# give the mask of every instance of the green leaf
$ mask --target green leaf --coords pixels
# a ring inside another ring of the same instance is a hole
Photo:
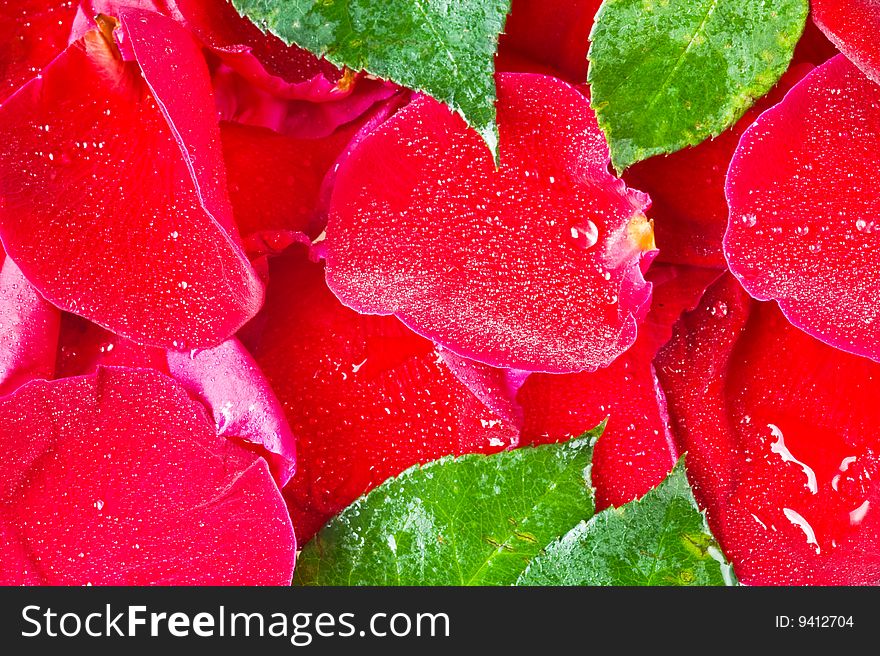
[[[736,583],[732,571],[710,533],[704,515],[698,510],[681,459],[671,474],[656,488],[642,498],[616,509],[610,508],[581,523],[535,558],[517,581],[518,585],[609,585],[642,586],[720,585]]]
[[[457,458],[448,457],[408,471],[378,487],[334,518],[303,550],[296,564],[294,585],[511,585],[542,549],[595,511],[590,475],[592,447],[602,426],[581,437],[561,444],[517,449],[488,456],[468,455]]]
[[[612,163],[619,173],[632,164],[656,154],[673,152],[717,135],[737,121],[756,99],[764,95],[787,69],[808,15],[808,0],[606,0],[597,14],[591,37],[588,79],[598,120],[610,144]]]
[[[232,0],[237,9],[257,24],[271,31],[287,42],[296,44],[326,58],[334,64],[368,72],[414,89],[424,91],[458,111],[483,137],[494,153],[497,142],[495,115],[494,53],[510,6],[510,0],[457,0],[453,2],[433,2],[425,0]]]

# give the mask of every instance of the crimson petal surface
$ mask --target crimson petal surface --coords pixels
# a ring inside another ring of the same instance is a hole
[[[790,325],[774,303],[752,301],[733,278],[726,274],[706,293],[699,307],[682,319],[671,342],[660,353],[654,365],[664,390],[678,448],[687,452],[687,469],[698,500],[709,512],[710,525],[742,582],[754,585],[831,585],[878,584],[880,575],[880,488],[875,481],[880,471],[880,418],[875,400],[880,392],[880,364],[833,348]]]
[[[327,278],[329,286],[345,305],[367,314],[394,314],[415,331],[465,357],[494,366],[544,372],[580,371],[607,365],[635,341],[637,322],[651,294],[642,274],[643,255],[653,250],[653,232],[642,211],[650,204],[645,194],[628,189],[608,172],[609,151],[586,98],[570,85],[551,77],[532,74],[498,74],[500,169],[480,137],[444,106],[428,97],[417,98],[364,140],[340,167],[331,201],[327,230]]]
[[[102,585],[197,584],[290,584],[296,545],[284,504],[263,460],[216,435],[201,406],[166,376],[145,370],[102,368],[91,376],[30,383],[0,401],[0,431],[4,448],[0,454],[0,545],[0,582],[7,584]]]
[[[811,5],[813,21],[835,46],[864,72],[869,77],[880,84],[880,46],[876,37],[880,29],[880,5],[874,0],[812,0]]]
[[[299,540],[305,542],[330,518],[377,484],[415,464],[433,460],[445,455],[497,451],[517,444],[518,431],[482,403],[444,364],[432,343],[416,335],[395,318],[361,315],[341,305],[326,287],[322,265],[308,261],[301,247],[295,247],[270,262],[270,277],[262,336],[254,350],[255,358],[278,396],[297,439],[297,473],[284,490]]]
[[[43,296],[56,305],[142,343],[180,349],[214,345],[223,341],[256,312],[262,300],[262,286],[231,231],[233,224],[225,186],[216,120],[213,114],[204,61],[188,33],[167,18],[142,12],[135,23],[144,18],[172,48],[172,54],[152,59],[144,81],[136,64],[121,61],[109,37],[94,30],[72,45],[45,69],[41,78],[30,82],[0,108],[0,136],[4,145],[0,159],[0,234],[7,252]],[[186,70],[187,87],[162,101],[149,88],[169,88],[177,70]],[[173,99],[175,107],[166,115],[164,106]],[[182,124],[169,124],[167,117],[182,119]]]
[[[720,274],[714,270],[656,265],[647,274],[654,285],[651,309],[633,346],[609,366],[596,371],[557,375],[533,374],[525,381],[517,397],[525,416],[521,439],[522,444],[541,444],[563,441],[580,435],[607,419],[607,424],[594,449],[592,475],[598,509],[621,505],[642,496],[662,481],[674,465],[678,455],[669,432],[664,398],[658,386],[652,365],[655,352],[670,338],[672,326],[684,310],[695,307],[704,289]]]
[[[877,217],[880,186],[874,173],[880,168],[880,89],[841,54],[819,67],[794,87],[782,102],[764,113],[743,136],[729,169],[726,192],[731,214],[723,246],[730,268],[749,293],[760,300],[775,299],[793,324],[835,347],[880,360],[880,338],[877,321],[880,308],[875,300],[880,292],[880,269],[876,266],[880,248],[880,221]]]

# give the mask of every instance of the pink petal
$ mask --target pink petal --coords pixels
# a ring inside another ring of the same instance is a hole
[[[166,0],[169,15],[184,24],[209,47],[219,54],[224,61],[253,83],[275,94],[290,98],[309,98],[314,100],[344,93],[337,84],[343,75],[342,71],[326,61],[295,45],[287,45],[276,36],[262,31],[248,19],[241,16],[229,0]]]
[[[482,139],[444,106],[424,96],[412,102],[362,142],[339,169],[331,202],[327,232],[327,283],[344,304],[368,314],[394,314],[414,330],[462,356],[497,367],[554,372],[584,370],[606,365],[635,341],[637,317],[651,294],[639,268],[643,253],[653,247],[653,233],[642,213],[649,203],[645,195],[628,189],[608,172],[608,149],[586,100],[575,88],[553,78],[528,74],[502,74],[498,76],[501,168],[497,169]]]
[[[665,401],[658,387],[652,364],[655,353],[670,337],[673,324],[684,310],[694,307],[705,289],[718,275],[715,270],[684,268],[662,265],[651,269],[648,277],[654,284],[651,309],[634,345],[608,367],[591,372],[558,375],[531,374],[517,395],[526,415],[521,440],[526,445],[558,442],[578,436],[607,419],[608,423],[594,450],[592,478],[596,491],[597,509],[622,505],[645,494],[663,480],[675,463],[678,455],[668,430]]]
[[[41,378],[51,378],[55,367],[56,350],[59,328],[60,312],[42,298],[21,273],[15,263],[0,250],[0,350],[0,396],[10,393],[28,381]]]
[[[390,98],[401,91],[396,85],[360,75],[353,75],[340,82],[345,89],[334,87],[335,93],[317,92],[306,94],[304,98],[288,98],[266,90],[254,84],[225,62],[221,61],[212,67],[212,78],[221,119],[258,127],[265,127],[286,135],[303,139],[314,139],[328,136],[342,126],[359,118],[374,105]]]
[[[38,583],[57,585],[235,584],[286,585],[292,579],[295,539],[282,500],[264,462],[236,445],[217,437],[199,405],[171,380],[151,371],[101,368],[95,375],[50,382],[35,382],[0,400],[0,430],[5,447],[0,455],[0,519],[5,542],[0,578],[4,584]]]
[[[219,126],[211,109],[212,89],[197,42],[176,23],[152,12],[135,9],[122,9],[117,13],[122,25],[119,42],[123,56],[130,55],[138,64],[150,90],[167,122],[192,174],[199,199],[206,212],[231,236],[237,236],[227,189]]]
[[[92,374],[101,366],[111,366],[150,369],[166,374],[184,387],[191,397],[201,402],[212,417],[218,436],[241,442],[268,461],[273,476],[281,488],[294,473],[296,459],[295,442],[278,401],[255,362],[234,337],[217,347],[184,353],[140,345],[108,332],[96,325],[70,314],[64,314],[58,348],[58,365],[55,378]]]
[[[266,457],[275,480],[282,488],[294,474],[296,463],[296,445],[280,404],[256,363],[236,339],[232,338],[217,347],[188,354],[169,351],[167,357],[171,376],[196,398],[200,399],[212,412],[219,436],[233,439],[238,438],[259,448],[257,452]]]
[[[851,585],[880,583],[880,489],[874,481],[880,473],[880,417],[875,400],[880,392],[880,364],[832,348],[791,326],[774,303],[760,303],[750,299],[731,276],[725,276],[708,291],[698,308],[686,315],[676,328],[675,335],[656,360],[657,373],[665,392],[678,449],[687,452],[687,468],[699,503],[708,509],[710,524],[742,582],[752,585]]]
[[[165,374],[169,373],[165,349],[141,345],[114,334],[89,321],[78,316],[67,313],[62,313],[57,344],[57,358],[54,378],[62,378],[92,374],[101,366],[152,369]]]
[[[0,137],[6,146],[0,160],[0,233],[8,254],[45,298],[61,308],[84,316],[119,334],[144,343],[180,349],[217,344],[234,332],[255,313],[262,299],[262,288],[238,243],[222,226],[232,226],[210,96],[207,92],[205,66],[197,47],[183,29],[156,14],[141,14],[164,41],[173,45],[173,55],[152,60],[145,74],[155,89],[170,89],[169,72],[178,70],[187,89],[163,99],[153,96],[135,64],[119,62],[108,39],[93,31],[70,47],[46,68],[41,79],[31,81],[0,108]],[[160,108],[172,100],[193,105],[164,112]],[[200,123],[168,124],[167,117]]]
[[[278,396],[297,439],[297,473],[284,491],[299,540],[304,543],[330,518],[373,487],[411,466],[451,454],[497,451],[516,444],[517,431],[475,397],[443,364],[432,343],[416,335],[392,317],[362,316],[342,306],[326,288],[322,265],[309,262],[302,247],[296,247],[270,262],[270,278],[262,336],[254,351],[255,358]]]
[[[731,269],[751,295],[761,300],[777,299],[783,312],[795,325],[833,346],[876,359],[880,358],[880,342],[875,324],[879,312],[875,299],[880,293],[880,271],[877,267],[880,231],[877,214],[880,191],[873,172],[880,168],[880,89],[840,54],[810,74],[790,91],[783,102],[763,114],[744,135],[730,166],[726,192],[730,208],[730,220],[723,247]]]
[[[521,427],[523,420],[522,409],[516,399],[517,393],[529,375],[529,372],[507,369],[500,369],[470,360],[445,349],[438,349],[438,353],[443,362],[462,384],[466,386],[483,404],[512,426]]]
[[[74,40],[81,37],[89,29],[93,18],[99,14],[117,17],[127,9],[138,9],[163,14],[184,26],[206,46],[210,48],[251,82],[263,87],[268,91],[299,98],[314,97],[316,93],[329,94],[343,75],[342,71],[331,64],[294,45],[288,46],[277,37],[263,32],[250,21],[239,14],[228,0],[82,0],[74,31]]]

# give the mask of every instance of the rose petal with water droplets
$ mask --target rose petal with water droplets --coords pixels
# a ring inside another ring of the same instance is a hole
[[[662,349],[654,364],[664,390],[677,447],[687,454],[687,468],[699,503],[708,510],[710,525],[742,582],[753,585],[878,584],[880,573],[880,489],[874,481],[880,473],[880,420],[875,400],[880,391],[880,364],[830,347],[790,325],[775,304],[752,301],[732,277],[727,274],[708,290],[699,307],[682,318],[670,343]]]
[[[284,504],[264,461],[216,435],[203,410],[183,389],[163,375],[143,370],[101,369],[91,376],[30,383],[0,401],[0,431],[5,448],[0,453],[0,519],[3,541],[0,580],[5,584],[103,585],[196,584],[286,585],[291,582],[296,544]]]
[[[529,375],[529,372],[510,369],[498,369],[460,356],[446,349],[438,348],[438,354],[446,366],[458,379],[463,384],[490,409],[509,424],[521,428],[523,420],[522,409],[516,399],[517,393]]]
[[[120,61],[108,36],[95,31],[76,42],[46,68],[41,78],[32,81],[0,108],[0,136],[4,145],[0,158],[0,230],[7,252],[34,286],[52,303],[140,342],[180,349],[214,345],[224,340],[256,312],[262,299],[262,287],[236,240],[223,226],[233,226],[204,60],[188,34],[171,21],[155,14],[142,14],[172,48],[172,54],[153,59],[145,72],[152,88],[168,88],[171,83],[162,77],[178,71],[178,82],[187,86],[184,96],[194,107],[173,109],[166,115],[135,64]],[[168,125],[167,116],[199,123]]]
[[[0,103],[26,82],[36,76],[42,68],[51,62],[66,47],[77,6],[73,0],[5,0],[0,6]]]
[[[296,463],[296,444],[279,402],[256,363],[236,339],[232,338],[217,347],[187,354],[171,351],[167,353],[170,375],[195,397],[199,399],[211,410],[218,434],[222,437],[242,440],[258,448],[256,452],[267,457],[273,476],[282,488],[294,474]]]
[[[517,431],[492,412],[451,373],[428,340],[419,337],[394,318],[359,315],[340,304],[326,287],[322,265],[309,262],[302,247],[294,247],[281,257],[271,260],[264,329],[253,355],[278,396],[298,441],[297,473],[284,490],[299,540],[305,542],[330,518],[367,491],[414,464],[431,461],[445,455],[497,451],[516,444]]]
[[[116,16],[128,9],[134,8],[162,14],[177,21],[251,83],[277,95],[293,98],[320,100],[333,94],[337,98],[345,93],[337,84],[343,75],[342,71],[328,62],[295,45],[286,45],[278,37],[263,32],[248,19],[238,13],[229,0],[82,0],[73,33],[74,40],[81,37],[91,28],[94,16],[101,14]]]
[[[258,127],[266,127],[282,134],[301,139],[314,139],[328,136],[341,127],[359,118],[376,104],[389,99],[402,91],[396,85],[360,75],[351,77],[347,85],[348,92],[332,94],[325,98],[290,99],[278,96],[253,84],[221,60],[212,66],[212,77],[220,119]]]
[[[651,309],[633,346],[609,366],[596,371],[561,375],[533,374],[525,381],[517,397],[524,410],[525,418],[521,439],[523,444],[542,444],[563,441],[580,435],[608,418],[608,422],[594,449],[592,479],[596,492],[597,510],[612,506],[617,507],[642,496],[662,481],[674,465],[678,455],[668,431],[665,402],[658,387],[651,362],[657,350],[670,337],[673,324],[684,310],[694,307],[705,289],[719,274],[713,270],[662,265],[653,267],[647,276],[654,284]]]
[[[0,319],[0,396],[10,393],[28,381],[41,378],[51,378],[55,367],[57,342],[59,330],[60,312],[43,298],[24,277],[13,261],[0,249]]]
[[[640,268],[645,253],[653,250],[653,231],[643,212],[649,202],[644,194],[630,189],[608,172],[608,149],[586,99],[570,85],[550,77],[531,74],[499,74],[500,169],[480,137],[441,104],[425,96],[415,100],[366,138],[340,167],[331,201],[327,231],[327,281],[343,303],[361,312],[396,316],[412,329],[460,355],[497,367],[550,372],[578,371],[606,365],[634,342],[637,322],[651,294]]]
[[[813,21],[835,46],[870,78],[880,84],[880,44],[877,39],[877,35],[880,30],[880,7],[875,0],[812,0],[811,5]]]
[[[62,313],[57,344],[57,354],[54,378],[63,378],[94,373],[99,366],[153,369],[168,375],[166,351],[160,348],[141,345],[114,334],[95,324],[81,317],[67,313]]]
[[[204,43],[218,53],[224,61],[253,83],[279,96],[318,101],[332,97],[338,98],[351,90],[339,86],[343,71],[332,64],[295,45],[288,45],[271,33],[263,32],[247,18],[240,15],[229,0],[166,0],[169,14],[191,29]]]
[[[763,114],[745,133],[731,163],[726,190],[731,215],[723,246],[732,272],[755,299],[777,299],[784,314],[798,327],[835,347],[880,360],[880,339],[877,321],[880,309],[875,299],[880,293],[880,271],[876,265],[880,248],[880,186],[873,172],[880,168],[880,87],[866,77],[841,54],[814,70],[788,93],[785,100]]]
[[[201,402],[213,418],[217,435],[239,441],[268,461],[273,476],[281,488],[288,482],[295,469],[295,442],[278,401],[255,362],[234,337],[217,347],[187,352],[171,351],[140,345],[113,334],[79,317],[65,313],[62,318],[55,378],[92,374],[101,366],[153,369],[175,379],[195,399]]]

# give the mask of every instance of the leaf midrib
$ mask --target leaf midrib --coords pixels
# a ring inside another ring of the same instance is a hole
[[[556,492],[558,482],[563,479],[573,466],[578,465],[580,453],[577,453],[573,458],[569,465],[565,467],[553,481],[553,486],[541,495],[534,503],[526,515],[519,519],[517,525],[519,525],[529,520],[546,499]],[[474,585],[477,578],[489,565],[498,556],[504,551],[504,547],[510,543],[515,536],[516,531],[512,529],[508,534],[506,539],[489,555],[474,574],[462,585],[469,586]],[[520,576],[528,566],[527,562],[519,572]],[[564,536],[567,531],[560,534]],[[589,518],[582,518],[582,521]]]
[[[676,60],[670,72],[658,88],[652,95],[645,108],[650,110],[660,97],[663,92],[667,90],[672,79],[682,66],[688,54],[694,45],[696,40],[703,32],[709,20],[714,13],[721,1],[722,0],[712,0],[710,5],[703,19],[679,57]]]

